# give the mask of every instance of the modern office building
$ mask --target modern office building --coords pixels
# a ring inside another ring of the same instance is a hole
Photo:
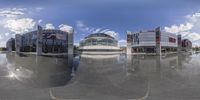
[[[118,41],[113,37],[109,35],[102,33],[93,33],[95,34],[91,34],[86,37],[81,41],[80,40],[80,45],[79,49],[82,53],[83,51],[86,52],[91,52],[89,53],[96,52],[109,52],[118,51],[121,49],[118,46]]]
[[[138,53],[154,53],[158,55],[161,55],[162,52],[176,52],[177,50],[178,44],[177,35],[171,33],[165,32],[160,30],[160,28],[156,28],[155,30],[144,31],[136,32],[127,32],[127,54]]]
[[[21,35],[20,34],[16,34],[14,43],[12,40],[14,39],[7,40],[7,47],[9,51],[11,47],[13,51],[13,45],[15,45],[16,52],[35,52],[39,55],[41,55],[43,53],[64,53],[73,54],[73,30],[68,31],[70,32],[65,32],[60,30],[50,29],[42,29],[42,27],[40,26],[38,26],[38,30],[29,32]]]

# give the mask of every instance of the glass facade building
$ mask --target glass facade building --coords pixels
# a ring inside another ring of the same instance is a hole
[[[109,51],[115,50],[119,50],[118,43],[118,41],[113,37],[104,33],[93,33],[95,34],[91,34],[86,37],[81,41],[80,40],[80,45],[79,50],[88,51],[86,50],[90,51],[88,50],[92,51],[96,51],[100,50],[100,51],[104,50]]]
[[[38,30],[33,31],[20,35],[18,34],[14,37],[16,38],[9,39],[7,42],[7,47],[9,51],[16,49],[16,52],[30,52],[53,53],[68,53],[72,54],[73,52],[73,29],[68,31],[69,32],[53,29],[42,29],[42,27],[39,27]]]
[[[60,30],[42,30],[42,52],[47,53],[58,53],[67,52],[67,34],[69,33],[65,32],[64,32]],[[39,31],[34,31],[24,34],[21,36],[22,40],[20,51],[25,52],[36,52],[37,36],[37,32]]]
[[[102,33],[95,33],[97,34],[92,34],[86,37],[85,38],[85,39],[80,42],[80,45],[81,47],[86,46],[98,45],[111,46],[118,46],[118,41],[114,38],[109,35]]]

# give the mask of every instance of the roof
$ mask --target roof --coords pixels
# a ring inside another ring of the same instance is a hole
[[[84,38],[86,39],[92,37],[108,37],[114,39],[115,39],[115,38],[107,34],[103,33],[95,33],[91,34]]]

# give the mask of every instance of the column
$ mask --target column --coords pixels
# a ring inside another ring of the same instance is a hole
[[[36,46],[36,54],[38,55],[42,55],[42,37],[43,39],[42,34],[42,27],[38,25],[37,37]]]
[[[12,39],[9,39],[6,44],[6,47],[8,52],[12,52]]]
[[[67,37],[68,38],[67,40],[68,44],[67,42],[68,45],[68,49],[67,47],[68,51],[68,54],[73,54],[74,47],[73,46],[73,40],[74,30],[72,29],[68,32]]]
[[[128,54],[132,54],[132,49],[133,37],[131,32],[127,31],[127,44],[126,53]]]
[[[21,42],[22,44],[21,35],[20,34],[16,34],[15,37],[15,46],[17,55],[19,52],[20,54]]]
[[[178,46],[177,50],[179,54],[180,53],[182,49],[182,39],[180,34],[178,35],[177,36],[178,44],[177,48]]]
[[[155,34],[156,44],[156,55],[160,56],[161,54],[161,43],[160,45],[161,38],[161,34],[160,27],[159,27],[155,29],[155,32],[156,36]]]

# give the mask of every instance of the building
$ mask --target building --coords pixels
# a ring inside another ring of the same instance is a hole
[[[13,38],[11,38],[7,41],[6,46],[6,47],[9,52],[14,51],[15,51],[15,39]]]
[[[113,37],[109,35],[102,33],[93,33],[95,34],[91,34],[86,37],[81,41],[80,40],[80,45],[79,49],[83,54],[83,52],[86,53],[86,52],[89,53],[95,53],[100,52],[109,53],[118,51],[121,49],[118,46],[118,41]]]
[[[127,54],[138,53],[153,53],[159,55],[161,55],[161,53],[169,52],[173,52],[177,51],[177,45],[178,47],[177,39],[177,35],[171,33],[165,32],[160,30],[160,28],[156,28],[155,30],[144,31],[136,32],[127,32]]]
[[[12,50],[16,49],[16,52],[35,52],[39,55],[41,55],[43,53],[64,53],[73,54],[73,30],[69,31],[70,32],[65,32],[60,30],[50,29],[42,29],[42,27],[40,26],[38,26],[38,30],[29,32],[21,35],[16,33],[15,40],[13,43],[13,39],[8,40],[7,43],[7,47],[9,51],[10,49],[8,48],[12,48]],[[12,47],[9,45],[15,45],[15,47],[12,46]]]
[[[191,41],[187,39],[183,39],[182,42],[182,51],[187,51],[185,52],[192,50],[192,42]]]

